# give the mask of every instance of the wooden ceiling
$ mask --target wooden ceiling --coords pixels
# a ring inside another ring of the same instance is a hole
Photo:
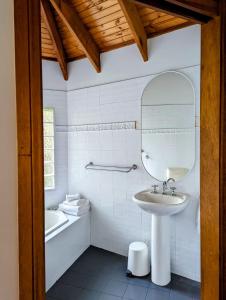
[[[195,6],[196,10],[189,14],[189,4],[181,6],[174,2],[187,2],[184,0],[168,0],[140,1],[118,0],[41,0],[41,23],[42,57],[46,59],[58,60],[65,79],[68,79],[67,68],[67,62],[82,58],[87,57],[97,72],[101,72],[100,53],[104,52],[131,44],[136,43],[141,55],[141,59],[148,61],[147,38],[162,34],[177,29],[197,23],[202,23],[208,20],[214,12],[212,5],[208,10],[208,14],[204,14],[196,4]],[[177,14],[177,10],[174,10],[174,6],[181,8],[180,14]],[[164,9],[166,2],[170,7],[166,13]],[[168,11],[172,12],[169,15]],[[163,6],[160,5],[164,2]],[[192,1],[186,1],[191,3]]]

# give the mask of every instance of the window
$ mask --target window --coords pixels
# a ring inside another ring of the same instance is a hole
[[[46,190],[55,188],[55,178],[54,157],[54,109],[52,108],[46,108],[43,110],[44,136],[44,185]]]

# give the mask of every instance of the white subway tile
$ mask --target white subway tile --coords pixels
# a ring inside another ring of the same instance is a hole
[[[48,194],[48,204],[54,203],[63,197],[66,192],[72,193],[80,192],[92,202],[91,224],[91,241],[93,245],[127,256],[129,243],[138,240],[147,242],[150,247],[151,233],[151,215],[142,211],[132,202],[132,197],[135,193],[145,189],[150,189],[153,184],[157,182],[161,189],[161,183],[152,178],[144,169],[141,159],[141,135],[140,130],[98,130],[92,131],[68,132],[68,151],[67,149],[66,134],[57,134],[56,151],[56,167],[59,172],[57,179],[61,187],[52,197]],[[77,125],[132,121],[136,121],[139,128],[141,121],[141,100],[143,89],[153,76],[145,77],[68,92],[66,109],[62,100],[62,94],[50,94],[46,93],[45,98],[49,105],[57,98],[57,122],[70,125]],[[196,216],[198,201],[200,180],[199,179],[199,168],[200,164],[199,151],[200,128],[196,127],[196,163],[191,173],[182,180],[176,184],[178,191],[186,192],[191,195],[190,203],[184,212],[171,218],[171,257],[172,271],[183,276],[198,280],[200,279],[200,248],[196,225]],[[138,164],[138,169],[128,174],[124,173],[84,170],[85,165],[91,161],[96,164],[125,166],[134,164]],[[182,70],[194,82],[196,93],[196,116],[199,117],[200,78],[198,66]],[[63,165],[68,159],[68,170],[63,169]]]

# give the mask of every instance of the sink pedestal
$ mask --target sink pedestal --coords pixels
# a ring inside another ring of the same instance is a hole
[[[152,225],[151,248],[151,252],[152,282],[160,286],[164,286],[168,284],[171,280],[170,257],[170,216],[160,216],[152,214]]]
[[[152,280],[156,285],[163,286],[167,285],[171,280],[170,257],[170,220],[171,216],[179,213],[185,209],[189,202],[189,194],[177,193],[172,194],[164,193],[155,193],[149,190],[145,190],[138,193],[133,196],[133,200],[140,208],[149,213],[152,214],[152,224],[151,247],[151,256],[152,276]]]

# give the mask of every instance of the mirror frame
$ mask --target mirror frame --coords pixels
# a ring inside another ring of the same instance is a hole
[[[175,182],[176,183],[180,182],[190,175],[190,174],[194,168],[196,163],[196,157],[197,159],[196,150],[197,145],[196,138],[197,138],[196,133],[196,97],[195,88],[192,80],[185,74],[179,71],[175,70],[170,70],[166,71],[163,71],[163,72],[152,75],[147,75],[149,76],[154,77],[150,79],[143,90],[141,97],[140,114],[141,114],[140,119],[140,129],[141,135],[140,133],[141,145],[141,150],[140,154],[141,156],[141,160],[144,170],[155,180],[159,182],[163,182],[163,181],[158,179],[149,173],[144,164],[142,157],[142,112],[142,101],[145,90],[147,87],[151,82],[151,81],[164,74],[169,73],[175,73],[180,75],[186,79],[187,80],[188,80],[192,88],[194,99],[194,125],[195,135],[194,140],[195,138],[194,145],[195,147],[194,160],[193,164],[191,168],[186,174],[185,176],[184,176],[180,179]]]

